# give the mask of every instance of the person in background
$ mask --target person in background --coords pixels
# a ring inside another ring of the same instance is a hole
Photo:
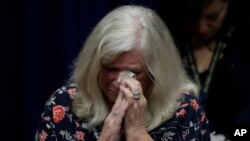
[[[246,66],[244,58],[244,47],[249,46],[249,44],[242,44],[245,39],[239,37],[243,37],[239,28],[237,13],[239,13],[236,4],[231,0],[179,0],[175,1],[169,1],[168,3],[162,4],[163,8],[160,8],[159,12],[164,19],[172,34],[183,59],[183,62],[188,73],[191,78],[200,87],[199,98],[201,103],[201,107],[206,113],[210,122],[210,130],[215,134],[222,134],[222,140],[230,139],[237,126],[236,122],[239,114],[246,106],[247,98],[249,102],[249,90],[247,90],[247,85],[249,85],[245,78],[249,78],[249,74],[245,70]]]
[[[69,83],[54,92],[45,105],[44,111],[41,116],[41,123],[36,132],[35,139],[39,141],[50,140],[78,140],[91,141],[95,140],[104,141],[114,141],[125,140],[129,141],[176,140],[201,140],[206,141],[210,140],[210,131],[208,127],[208,120],[204,112],[200,107],[197,97],[197,86],[190,80],[186,74],[176,47],[168,30],[164,23],[153,10],[140,6],[122,6],[107,14],[97,25],[89,36],[74,63],[74,68]]]

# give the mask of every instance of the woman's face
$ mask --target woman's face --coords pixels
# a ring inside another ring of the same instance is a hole
[[[144,93],[146,92],[152,83],[152,82],[148,75],[144,66],[144,63],[141,57],[142,55],[140,51],[141,50],[136,49],[131,51],[122,53],[114,62],[107,64],[102,64],[101,70],[99,74],[99,85],[104,97],[107,101],[107,102],[111,107],[113,105],[117,97],[119,90],[119,88],[116,81],[121,71],[128,70],[129,70],[136,74],[136,78],[141,84],[143,92]]]
[[[202,11],[201,16],[198,22],[196,27],[192,28],[192,32],[195,38],[205,41],[210,39],[214,37],[220,29],[225,19],[227,13],[228,7],[228,1],[222,0],[214,0],[212,1],[206,5]]]

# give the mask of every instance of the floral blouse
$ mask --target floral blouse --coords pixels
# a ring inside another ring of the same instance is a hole
[[[78,119],[71,110],[72,106],[72,100],[70,95],[74,95],[77,94],[75,87],[70,85],[65,85],[55,91],[45,105],[44,111],[41,116],[41,122],[39,126],[35,135],[35,141],[93,141],[97,140],[100,134],[101,130],[101,126],[97,126],[91,130],[86,130],[86,123],[82,120]],[[157,128],[149,132],[150,136],[156,141],[200,141],[198,140],[206,141],[210,140],[210,134],[208,126],[208,121],[204,112],[200,108],[198,103],[195,97],[188,94],[184,94],[178,109],[171,119],[170,119],[161,125]]]

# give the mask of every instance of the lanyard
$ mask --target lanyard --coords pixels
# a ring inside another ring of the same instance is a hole
[[[195,59],[192,51],[190,47],[188,46],[187,45],[188,56],[190,64],[191,69],[194,77],[194,80],[202,92],[207,93],[211,82],[215,66],[220,57],[222,52],[223,44],[222,42],[217,42],[214,54],[213,53],[212,61],[209,66],[208,74],[205,79],[204,85],[201,84],[201,82],[200,75],[199,75],[195,61]]]

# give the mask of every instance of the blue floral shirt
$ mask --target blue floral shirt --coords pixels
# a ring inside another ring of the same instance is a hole
[[[86,130],[86,123],[82,120],[78,119],[71,110],[72,106],[72,100],[70,95],[74,95],[77,94],[76,89],[74,86],[67,85],[62,87],[55,91],[45,105],[44,111],[41,116],[41,121],[36,133],[35,137],[35,141],[93,141],[97,140],[100,134],[101,130],[101,126],[97,126],[91,130]],[[171,119],[170,119],[157,128],[149,132],[150,136],[156,141],[206,141],[210,141],[210,134],[208,125],[208,121],[204,112],[201,110],[197,100],[193,95],[185,94],[179,105],[178,109]]]

